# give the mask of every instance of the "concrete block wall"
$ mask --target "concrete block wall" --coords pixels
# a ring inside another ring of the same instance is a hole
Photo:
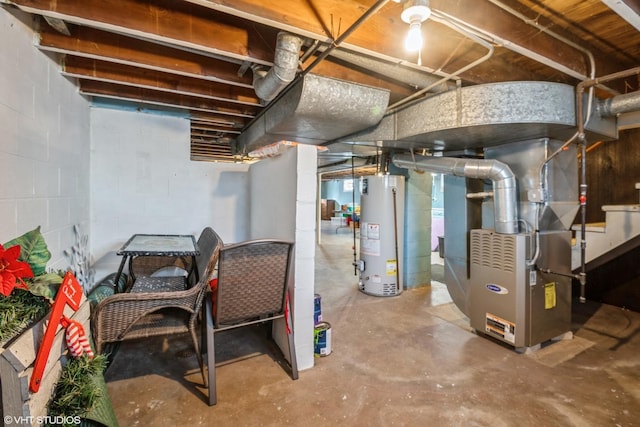
[[[312,146],[299,145],[278,157],[263,160],[251,166],[251,238],[279,238],[295,241],[295,279],[292,305],[294,314],[296,356],[299,370],[308,369],[314,366],[314,311],[315,263],[315,243],[317,180],[317,149]],[[285,345],[283,329],[281,325],[275,328],[274,335],[280,346]]]
[[[188,118],[117,109],[91,108],[91,183],[92,197],[91,208],[92,256],[96,271],[96,280],[117,270],[120,259],[115,253],[134,233],[187,234],[199,235],[204,226],[210,226],[216,230],[226,244],[248,239],[249,191],[249,165],[190,161],[190,126]]]
[[[31,18],[16,10],[0,9],[0,76],[0,128],[2,132],[0,139],[0,243],[4,243],[39,226],[52,254],[48,268],[66,270],[71,260],[63,253],[77,243],[73,225],[79,225],[82,234],[89,234],[89,204],[90,200],[89,181],[89,103],[80,95],[72,82],[61,76],[56,60],[39,51],[34,45]]]
[[[295,316],[296,326],[299,336],[296,341],[299,369],[306,369],[314,366],[314,317],[315,271],[315,240],[317,189],[317,147],[301,145],[297,150],[296,174],[297,180],[296,203],[296,229],[295,233],[296,253],[295,271],[296,275],[295,306]]]
[[[316,198],[316,147],[304,146],[291,150],[273,164],[264,163],[250,171],[248,165],[190,161],[189,156],[189,121],[182,117],[91,107],[89,101],[80,95],[73,83],[60,75],[58,61],[34,48],[31,19],[18,11],[0,9],[0,73],[0,128],[3,132],[0,142],[0,243],[6,242],[40,225],[52,255],[49,268],[66,269],[71,260],[63,253],[77,243],[74,225],[90,237],[91,261],[104,269],[96,272],[96,280],[117,269],[120,260],[114,253],[134,233],[199,233],[204,226],[213,226],[227,244],[259,237],[257,230],[296,241],[295,321],[298,334],[296,341],[300,370],[313,366],[313,308]],[[249,189],[250,182],[256,183],[257,192]]]

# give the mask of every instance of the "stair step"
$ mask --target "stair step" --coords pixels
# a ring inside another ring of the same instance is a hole
[[[604,222],[598,222],[594,223],[587,223],[585,226],[585,230],[588,232],[594,232],[605,233],[606,231],[606,223]],[[572,225],[571,230],[577,231],[581,231],[581,224],[576,224]]]
[[[603,205],[601,209],[606,212],[618,212],[616,211],[625,212],[640,212],[640,204],[631,204],[629,205]]]

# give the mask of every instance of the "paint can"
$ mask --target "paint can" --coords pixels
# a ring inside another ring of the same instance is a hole
[[[314,329],[314,353],[315,357],[322,357],[327,356],[332,352],[331,343],[331,325],[327,322],[320,322]]]
[[[314,326],[319,324],[322,320],[321,305],[321,297],[319,294],[315,294],[314,297]]]

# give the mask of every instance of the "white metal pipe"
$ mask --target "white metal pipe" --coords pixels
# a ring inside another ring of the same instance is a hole
[[[480,199],[489,198],[493,197],[493,192],[477,192],[475,193],[467,193],[466,197],[468,198],[466,199]]]
[[[590,66],[589,75],[592,79],[595,75],[595,60],[593,54],[587,49],[562,36],[546,27],[539,25],[538,19],[532,19],[510,7],[498,0],[487,0],[490,2],[514,16],[520,19],[525,23],[549,35],[583,53],[588,57]],[[546,61],[538,61],[555,68],[575,77],[584,79],[588,76],[574,75],[573,73],[560,69],[555,62],[546,58]]]
[[[468,159],[449,157],[438,157],[403,155],[395,155],[392,162],[396,167],[418,170],[423,170],[432,172],[477,179],[490,179],[493,185],[495,229],[497,233],[510,234],[515,234],[519,232],[517,213],[517,193],[515,176],[508,165],[497,160],[475,159]]]

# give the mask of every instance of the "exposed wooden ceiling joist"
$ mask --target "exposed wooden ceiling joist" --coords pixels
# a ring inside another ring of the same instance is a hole
[[[179,95],[188,95],[218,100],[227,103],[237,103],[257,107],[261,107],[259,100],[252,89],[242,88],[235,88],[221,83],[208,81],[151,70],[140,69],[136,67],[98,60],[71,56],[66,56],[62,66],[62,71],[64,75],[81,79],[133,86],[167,92]]]
[[[299,70],[304,70],[326,49],[377,2],[373,0],[282,0],[275,2],[259,0],[88,0],[81,2],[69,0],[0,0],[6,10],[19,8],[28,13],[45,17],[35,28],[38,49],[61,55],[61,72],[77,81],[82,94],[99,98],[129,101],[146,108],[177,110],[191,116],[194,148],[229,151],[221,157],[238,161],[230,152],[230,144],[252,119],[270,106],[258,100],[253,88],[253,66],[272,66],[277,32],[286,31],[304,38]],[[639,16],[640,0],[620,0],[626,9],[620,15],[608,7],[610,0],[430,0],[433,16],[421,25],[426,43],[421,52],[422,65],[417,65],[418,55],[407,53],[402,47],[408,27],[400,18],[403,5],[389,1],[351,33],[335,51],[376,60],[379,67],[359,65],[345,57],[329,56],[313,68],[313,73],[388,90],[392,104],[411,95],[423,87],[390,72],[390,66],[440,78],[470,64],[485,55],[487,49],[472,39],[477,36],[494,45],[493,56],[454,78],[459,85],[464,85],[521,80],[538,80],[576,84],[592,72],[587,52],[593,55],[597,77],[640,65],[639,31],[626,18]],[[620,93],[638,90],[640,77],[634,75],[609,84]],[[195,142],[200,138],[211,140],[202,146]]]
[[[493,36],[497,42],[507,48],[554,64],[553,68],[577,78],[589,76],[589,69],[584,53],[563,43],[535,26],[524,24],[522,20],[510,14],[490,1],[460,0],[453,2],[449,0],[431,0],[431,8],[452,17],[483,33]],[[192,3],[288,31],[296,30],[299,34],[327,42],[339,36],[338,23],[343,30],[357,20],[367,7],[355,2],[329,2],[320,11],[305,2],[293,2],[285,8],[278,2],[266,4],[263,0],[247,0],[222,3],[210,0],[188,0]],[[407,26],[400,18],[402,5],[390,2],[386,7],[384,14],[374,15],[343,44],[345,48],[366,52],[372,51],[389,58],[398,58],[398,47],[402,45]],[[425,24],[429,34],[433,35],[446,30],[442,25],[428,21]],[[610,66],[606,61],[598,60],[596,66],[605,74],[610,72]],[[423,55],[423,63],[436,70],[439,64],[430,64],[428,55]],[[533,15],[529,18],[534,22],[542,17]],[[559,27],[556,32],[564,33]],[[566,32],[566,37],[570,39],[571,35]]]
[[[270,65],[273,57],[273,44],[254,40],[250,49],[247,23],[241,24],[240,17],[267,28],[265,23],[276,28],[290,30],[295,23],[295,30],[303,35],[326,41],[337,38],[340,29],[348,28],[367,8],[354,2],[331,2],[318,11],[303,2],[290,2],[285,8],[280,1],[267,4],[261,0],[249,0],[233,2],[233,7],[206,0],[186,2],[147,2],[132,0],[122,0],[118,10],[99,0],[91,0],[79,6],[70,2],[50,2],[46,0],[17,0],[13,2],[26,10],[64,20],[175,46],[188,50],[196,49],[200,52]],[[447,0],[432,0],[431,7],[490,36],[509,49],[544,61],[552,68],[577,78],[589,76],[589,66],[584,53],[563,43],[536,27],[524,24],[522,20],[489,1],[461,0],[454,2]],[[401,5],[390,3],[386,8],[387,13],[373,16],[350,36],[344,47],[392,58],[398,57],[398,46],[402,46],[406,24],[400,20]],[[425,28],[435,35],[449,32],[441,25],[428,20]],[[232,14],[237,18],[226,18],[231,24],[220,24],[215,15],[221,12]],[[596,65],[606,75],[610,67],[606,61],[599,61]],[[423,60],[426,66],[437,70],[439,63],[430,64],[426,55]],[[197,3],[189,7],[184,3]],[[127,9],[126,15],[120,12]],[[197,8],[197,17],[193,8]]]
[[[250,36],[256,33],[253,27],[250,32],[245,22],[238,19],[222,18],[214,11],[184,2],[165,0],[146,1],[132,0],[119,0],[116,8],[112,3],[101,0],[86,0],[82,2],[38,0],[19,0],[11,2],[28,12],[63,20],[67,22],[150,41],[204,54],[235,60],[239,63],[246,60],[271,66],[273,55],[273,48],[260,40],[250,40]],[[274,31],[266,27],[262,30],[266,33]]]
[[[123,99],[127,99],[143,103],[147,103],[153,105],[170,105],[188,110],[202,111],[222,115],[227,115],[242,118],[250,118],[254,117],[258,109],[250,106],[227,103],[191,96],[182,95],[178,96],[174,95],[167,95],[166,93],[140,87],[120,85],[116,88],[114,84],[82,79],[80,81],[80,90],[82,94],[97,96],[111,97],[117,94]]]
[[[40,49],[69,55],[101,60],[194,78],[224,83],[229,85],[252,88],[252,77],[250,72],[241,76],[238,75],[239,64],[184,51],[155,43],[103,31],[88,27],[74,26],[69,37],[59,33],[46,25],[41,25],[39,34],[38,45]]]

